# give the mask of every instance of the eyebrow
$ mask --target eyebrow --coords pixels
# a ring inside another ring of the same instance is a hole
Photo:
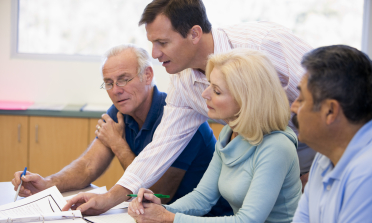
[[[116,78],[119,79],[126,76],[130,76],[130,74],[128,73],[124,73],[120,75]],[[111,78],[105,78],[103,79],[104,81],[113,80]]]

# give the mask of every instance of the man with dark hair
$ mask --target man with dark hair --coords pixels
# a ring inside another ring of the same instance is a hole
[[[371,163],[372,149],[372,63],[368,56],[354,48],[342,45],[336,45],[315,49],[304,56],[302,64],[306,71],[299,85],[300,95],[292,105],[292,111],[297,114],[293,117],[298,124],[299,140],[305,143],[318,152],[310,171],[309,181],[306,186],[294,218],[294,222],[369,222],[372,218],[372,198],[371,194],[372,182],[372,167]]]
[[[296,87],[303,73],[300,63],[303,54],[311,49],[309,45],[294,35],[286,28],[271,22],[255,22],[242,24],[220,29],[213,29],[207,17],[204,5],[201,0],[153,0],[144,10],[139,25],[145,24],[148,40],[153,43],[152,57],[159,60],[171,76],[171,83],[168,90],[167,103],[164,109],[164,116],[156,131],[154,139],[142,152],[127,169],[117,184],[122,186],[121,193],[110,192],[112,197],[116,197],[120,194],[124,194],[126,190],[136,193],[141,187],[148,188],[162,176],[164,172],[173,162],[179,153],[183,150],[194,134],[200,124],[208,120],[208,109],[201,94],[210,85],[204,73],[209,55],[223,53],[235,48],[247,48],[260,50],[266,54],[275,66],[282,85],[286,92],[290,103],[294,101],[298,94]],[[303,183],[307,182],[307,177],[315,152],[304,144],[300,144],[297,150],[299,158]],[[214,120],[219,123],[226,124],[223,120]],[[99,206],[88,206],[93,209]],[[83,210],[89,207],[85,205]],[[288,123],[293,128],[292,123]]]

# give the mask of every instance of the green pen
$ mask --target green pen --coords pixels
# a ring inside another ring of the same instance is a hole
[[[170,195],[155,194],[153,195],[159,198],[170,198]],[[137,194],[127,194],[127,196],[132,197],[137,197]]]

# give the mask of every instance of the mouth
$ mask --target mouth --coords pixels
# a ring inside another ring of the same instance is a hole
[[[123,100],[118,100],[117,103],[122,103],[130,99],[121,99]]]
[[[211,110],[213,109],[213,108],[207,105],[207,108]]]
[[[167,66],[170,62],[170,60],[162,62],[162,66]]]

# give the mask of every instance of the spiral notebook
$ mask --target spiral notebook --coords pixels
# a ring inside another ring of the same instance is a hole
[[[122,222],[135,223],[134,219],[127,214],[127,209],[115,209],[98,216],[88,217],[83,217],[80,211],[61,211],[67,202],[58,189],[54,186],[31,196],[11,203],[0,206],[0,223],[11,222],[15,223],[20,222],[35,222],[58,223],[72,222],[77,223],[84,223],[88,222],[99,223],[111,222],[110,223]]]

